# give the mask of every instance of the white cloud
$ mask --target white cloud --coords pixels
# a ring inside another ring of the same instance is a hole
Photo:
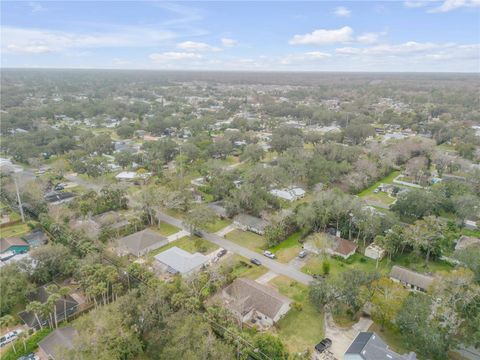
[[[340,6],[335,8],[334,13],[336,16],[343,17],[349,17],[351,14],[351,10],[343,6]]]
[[[471,8],[476,7],[480,7],[480,0],[445,0],[440,6],[433,9],[429,12],[447,12],[461,8],[466,7]]]
[[[161,63],[173,61],[195,60],[202,59],[202,55],[198,54],[199,53],[187,52],[165,52],[163,53],[154,53],[149,56],[150,59],[154,62]]]
[[[202,42],[185,41],[181,43],[177,44],[177,47],[183,50],[192,51],[202,51],[200,52],[207,51],[212,51],[214,52],[221,51],[221,49],[217,47],[214,47]]]
[[[418,8],[427,6],[427,5],[432,3],[433,2],[438,0],[407,0],[405,1],[404,2],[404,6],[410,8]]]
[[[356,40],[361,43],[368,44],[373,44],[378,42],[380,36],[386,34],[384,33],[378,33],[371,32],[367,33],[364,33],[356,37]]]
[[[166,30],[159,30],[151,28],[133,27],[118,27],[110,32],[88,33],[79,33],[58,31],[39,29],[21,28],[5,26],[1,28],[2,38],[2,51],[9,53],[35,53],[60,52],[67,49],[90,48],[115,47],[131,47],[154,46],[164,43],[168,40],[175,38],[176,34]]]
[[[291,54],[279,59],[279,63],[282,65],[287,65],[296,64],[308,61],[322,60],[331,57],[331,54],[318,51],[314,51],[310,52],[307,52],[299,54]]]
[[[334,30],[319,29],[307,34],[301,35],[295,35],[289,42],[290,44],[295,45],[321,45],[337,43],[345,43],[351,41],[353,33],[353,29],[347,26]]]
[[[221,41],[222,45],[226,47],[232,47],[237,45],[239,43],[235,40],[230,38],[222,38]]]
[[[131,63],[131,62],[127,60],[119,58],[113,58],[112,61],[113,64],[117,66],[126,65],[132,64]]]
[[[392,45],[390,44],[383,44],[370,47],[363,48],[351,47],[337,48],[336,51],[337,54],[351,55],[378,55],[399,56],[410,55],[416,53],[420,53],[433,50],[452,48],[456,45],[452,43],[443,44],[429,43],[420,43],[411,41],[405,43]]]

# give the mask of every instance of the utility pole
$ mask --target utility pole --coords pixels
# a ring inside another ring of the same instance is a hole
[[[16,190],[17,200],[20,211],[21,216],[23,224],[25,222],[25,218],[22,205],[18,187],[17,180],[15,176],[13,176],[15,186]]]

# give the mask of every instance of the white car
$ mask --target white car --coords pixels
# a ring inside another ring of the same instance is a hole
[[[266,249],[263,253],[263,255],[271,259],[275,259],[275,254],[274,254],[271,252],[267,250]]]
[[[19,329],[17,330],[16,330],[9,332],[0,338],[0,347],[2,347],[13,341],[17,339],[19,334],[23,332],[23,330]]]

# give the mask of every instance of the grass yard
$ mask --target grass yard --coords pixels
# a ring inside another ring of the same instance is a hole
[[[394,261],[389,261],[386,257],[378,263],[378,271],[383,275],[388,275],[391,269],[395,265],[402,266],[423,273],[430,272],[434,273],[440,271],[448,271],[453,268],[449,263],[442,261],[430,261],[427,268],[423,258],[418,258],[413,254],[405,254],[397,257]],[[355,269],[366,272],[372,272],[376,270],[376,261],[357,253],[346,261],[331,257],[327,259],[330,264],[330,275],[335,276],[349,269]],[[308,274],[323,274],[322,265],[323,260],[321,256],[312,256],[301,270]]]
[[[236,277],[241,277],[248,278],[254,280],[268,272],[268,269],[262,265],[261,266],[257,266],[250,263],[249,259],[243,257],[239,255],[234,254],[228,261],[232,264],[232,274]]]
[[[250,250],[262,253],[265,248],[267,247],[266,241],[263,237],[252,232],[239,230],[237,229],[229,233],[225,236],[228,240],[232,241],[242,246],[249,248]]]
[[[372,195],[374,190],[383,183],[384,184],[392,184],[394,179],[399,175],[400,175],[400,171],[394,171],[384,178],[378,181],[368,188],[357,194],[358,196],[362,197],[368,195]]]
[[[149,253],[148,256],[152,257],[166,250],[175,246],[184,250],[191,253],[199,252],[203,254],[207,254],[218,249],[218,246],[202,238],[194,236],[194,237],[185,236],[166,245]]]
[[[215,222],[202,226],[202,229],[208,232],[213,233],[217,232],[222,229],[231,224],[231,220],[227,219],[223,219],[217,218],[215,221]]]
[[[181,230],[173,225],[170,224],[165,222],[162,222],[159,226],[159,228],[155,230],[163,236],[169,236],[178,232]]]
[[[31,231],[28,225],[24,223],[19,223],[14,225],[3,228],[0,229],[0,237],[19,237],[24,235]]]
[[[308,349],[312,350],[315,345],[324,338],[324,318],[323,313],[318,312],[309,302],[308,293],[308,287],[284,276],[277,276],[268,283],[272,285],[281,293],[290,298],[300,305],[301,309],[296,309],[293,305],[290,310],[275,326],[277,334],[285,344],[290,352],[301,352]]]
[[[283,263],[287,263],[297,256],[300,251],[301,251],[302,247],[299,241],[301,234],[300,232],[296,232],[283,241],[277,245],[268,249],[277,256],[278,261]]]

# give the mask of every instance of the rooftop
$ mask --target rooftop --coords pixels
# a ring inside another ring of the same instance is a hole
[[[156,255],[155,258],[158,261],[166,265],[173,270],[182,274],[186,274],[204,264],[208,261],[207,257],[199,253],[192,254],[184,250],[177,247],[173,247]]]

